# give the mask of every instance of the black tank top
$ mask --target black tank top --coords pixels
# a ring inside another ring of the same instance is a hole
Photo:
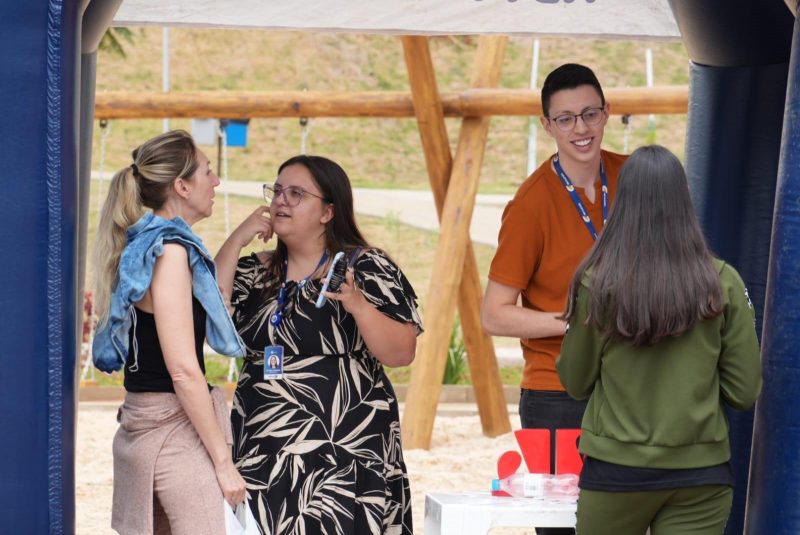
[[[125,367],[124,382],[125,389],[130,392],[174,392],[174,387],[166,366],[157,333],[154,315],[134,307],[135,317],[129,336],[129,349]],[[199,301],[192,297],[195,346],[195,351],[201,371],[205,374],[203,347],[206,331],[206,313]]]

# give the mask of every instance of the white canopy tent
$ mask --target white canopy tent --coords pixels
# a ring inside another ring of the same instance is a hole
[[[117,26],[145,25],[229,28],[262,28],[266,29],[427,35],[458,34],[547,35],[551,36],[666,39],[679,40],[680,34],[667,0],[370,0],[305,0],[301,2],[281,0],[241,0],[231,1],[209,0],[124,0],[112,23]]]

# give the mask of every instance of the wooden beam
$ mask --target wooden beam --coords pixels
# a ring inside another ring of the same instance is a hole
[[[482,295],[478,270],[472,243],[468,241],[458,294],[458,306],[466,350],[482,427],[484,434],[491,437],[510,432],[511,428],[492,339],[483,331],[480,321],[480,310]],[[416,115],[427,168],[438,214],[441,218],[447,187],[452,169],[452,157],[427,37],[421,36],[403,36],[402,41]]]
[[[355,92],[287,91],[265,92],[211,92],[149,93],[111,92],[98,92],[95,101],[95,117],[99,119],[177,118],[280,118],[303,117],[411,117],[415,116],[413,96],[405,92]],[[488,115],[527,116],[541,114],[539,91],[525,89],[474,88],[461,92],[442,93],[440,97],[445,117],[458,117]],[[682,114],[688,111],[688,86],[662,86],[650,88],[609,88],[604,90],[613,114],[622,115],[649,114]]]
[[[406,448],[429,448],[435,414],[439,398],[456,303],[456,293],[461,280],[461,275],[469,242],[469,226],[474,206],[490,121],[490,117],[467,117],[462,122],[457,150],[441,216],[442,227],[433,266],[425,313],[426,332],[421,338],[417,357],[411,373],[411,377],[402,424],[403,443]],[[472,87],[490,87],[498,83],[507,41],[504,36],[482,36],[479,42]]]
[[[452,156],[433,65],[426,36],[401,36],[409,79],[414,110],[418,125],[426,163],[438,215],[441,219],[441,212],[452,167]]]
[[[538,115],[542,114],[540,92],[536,90],[524,89],[479,89],[475,88],[456,94],[446,94],[443,101],[446,116],[503,115]],[[606,100],[611,103],[611,113],[616,115],[669,114],[688,113],[688,86],[657,86],[650,88],[643,87],[603,88]]]

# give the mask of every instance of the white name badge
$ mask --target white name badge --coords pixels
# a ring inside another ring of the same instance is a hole
[[[264,355],[264,380],[274,380],[283,378],[284,364],[284,348],[281,346],[275,345],[265,346]]]

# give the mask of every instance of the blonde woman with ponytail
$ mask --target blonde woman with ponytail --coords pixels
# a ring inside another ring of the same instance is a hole
[[[124,368],[125,400],[118,413],[119,428],[113,442],[114,480],[112,527],[121,534],[163,533],[200,535],[225,533],[223,500],[235,507],[245,499],[245,483],[231,461],[231,434],[226,403],[221,391],[206,384],[203,354],[204,339],[219,353],[239,356],[245,351],[227,312],[217,285],[214,264],[200,239],[190,230],[192,224],[211,215],[215,188],[219,183],[205,154],[197,148],[188,132],[171,131],[149,140],[133,151],[131,164],[114,175],[101,215],[95,248],[96,298],[100,320],[93,344],[94,366],[107,372]]]

